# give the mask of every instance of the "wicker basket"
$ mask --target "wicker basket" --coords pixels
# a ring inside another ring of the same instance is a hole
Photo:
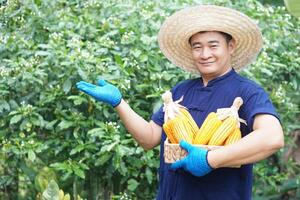
[[[166,163],[173,163],[185,157],[187,154],[186,150],[182,149],[179,145],[180,144],[175,144],[169,143],[168,139],[166,139],[164,143],[164,159]],[[221,147],[222,146],[217,146],[199,145],[194,145],[196,146],[204,148],[209,150],[213,150]]]
[[[179,145],[180,144],[175,144],[169,143],[168,139],[166,139],[164,143],[164,157],[165,163],[173,163],[184,158],[187,154],[186,150],[182,149]],[[223,146],[219,146],[201,145],[193,145],[195,146],[204,148],[208,150],[213,150],[221,147]],[[242,165],[239,165],[235,166],[230,166],[230,168],[240,168],[241,166]]]

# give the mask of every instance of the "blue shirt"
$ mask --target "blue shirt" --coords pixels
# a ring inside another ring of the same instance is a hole
[[[241,124],[242,137],[248,134],[252,131],[253,121],[256,114],[269,114],[279,118],[266,92],[257,84],[239,75],[233,70],[222,76],[208,82],[207,87],[204,86],[201,78],[197,78],[184,81],[178,84],[171,90],[174,101],[180,99],[183,95],[183,101],[180,103],[187,108],[199,127],[210,112],[215,112],[219,108],[223,108],[230,107],[236,97],[241,97],[244,102],[239,111],[239,117],[247,121],[247,126]],[[167,135],[162,131],[160,150],[159,187],[157,200],[225,200],[250,200],[252,191],[252,164],[242,165],[241,168],[219,168],[202,177],[197,177],[181,169],[174,171],[170,169],[170,164],[166,164],[163,157],[164,147],[163,145]],[[164,113],[161,107],[157,112],[152,115],[151,119],[157,124],[162,126],[164,122]]]

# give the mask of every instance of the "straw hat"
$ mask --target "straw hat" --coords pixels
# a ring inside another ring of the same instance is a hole
[[[262,36],[259,27],[249,17],[242,13],[232,9],[224,7],[212,5],[201,5],[199,6],[189,7],[179,11],[167,18],[160,29],[158,36],[158,40],[159,46],[164,55],[175,65],[193,73],[199,73],[192,58],[191,47],[189,43],[189,38],[196,33],[203,31],[221,31],[229,34],[236,40],[236,49],[231,58],[231,64],[234,69],[238,71],[245,67],[253,61],[262,48]]]

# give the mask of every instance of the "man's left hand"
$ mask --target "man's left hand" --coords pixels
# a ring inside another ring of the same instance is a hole
[[[171,169],[175,170],[182,167],[185,170],[196,176],[200,177],[205,175],[212,171],[213,169],[209,164],[207,158],[208,150],[207,150],[203,148],[193,146],[187,142],[183,140],[180,141],[180,146],[185,149],[188,153],[188,155],[184,158],[183,159],[176,162],[171,165]]]

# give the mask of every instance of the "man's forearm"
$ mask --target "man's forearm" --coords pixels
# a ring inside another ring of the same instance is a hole
[[[272,154],[282,147],[283,143],[281,142],[282,140],[280,133],[277,133],[267,132],[264,130],[256,130],[246,136],[236,143],[231,145],[220,148],[209,152],[208,157],[208,161],[213,168],[226,167],[239,165],[253,163],[264,159]]]
[[[122,99],[120,104],[115,108],[119,115],[126,128],[129,132],[141,146],[145,149],[151,149],[157,145],[158,145],[159,141],[159,139],[157,139],[157,131],[153,130],[153,126],[151,126],[150,122],[147,121],[140,116]]]

